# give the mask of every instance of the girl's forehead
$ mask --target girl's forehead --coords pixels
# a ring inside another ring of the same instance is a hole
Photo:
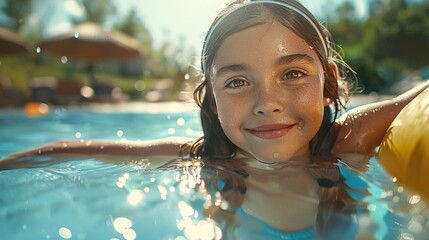
[[[232,64],[236,61],[249,61],[256,57],[262,60],[265,58],[272,58],[295,54],[303,54],[308,55],[314,59],[318,59],[316,52],[312,49],[307,42],[290,29],[277,21],[271,21],[269,22],[253,26],[230,35],[224,40],[217,51],[214,61],[214,65],[223,64]]]

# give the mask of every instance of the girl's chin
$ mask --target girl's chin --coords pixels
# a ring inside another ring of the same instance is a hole
[[[274,153],[272,154],[260,154],[262,155],[251,154],[253,158],[254,158],[260,162],[266,164],[274,164],[279,163],[292,162],[299,161],[301,162],[309,159],[309,157],[307,156],[296,156],[292,154],[286,154]]]

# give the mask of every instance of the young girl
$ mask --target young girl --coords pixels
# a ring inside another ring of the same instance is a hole
[[[52,154],[77,154],[92,155],[111,160],[116,156],[125,159],[131,156],[150,157],[152,165],[161,165],[180,155],[202,160],[207,166],[220,165],[239,169],[245,188],[239,191],[245,195],[239,200],[229,197],[238,204],[236,209],[256,218],[273,228],[285,232],[293,232],[311,228],[318,217],[319,227],[327,223],[322,221],[321,205],[338,206],[339,197],[347,197],[345,193],[334,192],[331,187],[341,183],[341,177],[338,171],[305,171],[300,168],[283,168],[284,164],[308,165],[314,162],[332,162],[339,158],[348,163],[362,166],[380,143],[390,124],[405,105],[429,86],[428,82],[394,99],[362,106],[339,116],[348,99],[350,86],[345,82],[347,68],[336,51],[334,42],[329,33],[304,6],[295,0],[235,0],[227,5],[215,19],[206,36],[201,57],[202,81],[194,92],[194,97],[201,110],[201,119],[204,136],[198,139],[171,138],[147,142],[79,141],[66,141],[56,142],[27,152],[15,154],[0,162],[1,169],[28,166],[21,159],[25,156]],[[215,211],[207,214],[215,215],[220,213]]]

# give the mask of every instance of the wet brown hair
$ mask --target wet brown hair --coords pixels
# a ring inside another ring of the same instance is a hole
[[[213,22],[206,38],[201,56],[202,80],[194,92],[194,99],[201,109],[200,116],[204,135],[194,143],[191,149],[191,156],[215,158],[232,158],[239,148],[231,142],[225,134],[215,112],[216,107],[211,84],[211,67],[215,58],[217,51],[225,39],[232,34],[256,25],[262,24],[274,20],[279,22],[302,38],[317,54],[324,70],[325,79],[324,90],[324,97],[330,99],[330,104],[324,108],[324,115],[320,129],[310,143],[312,157],[329,154],[336,141],[337,133],[333,126],[340,111],[345,107],[341,99],[348,99],[348,84],[344,81],[347,69],[341,58],[335,49],[335,44],[330,34],[305,7],[295,0],[278,0],[294,7],[306,15],[311,22],[295,11],[276,4],[261,3],[257,4],[247,4],[258,0],[235,0],[228,4],[218,15]],[[319,33],[325,38],[320,40]],[[326,45],[327,51],[323,50]]]

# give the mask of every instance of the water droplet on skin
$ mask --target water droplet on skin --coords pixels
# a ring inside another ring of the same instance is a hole
[[[283,54],[285,50],[285,48],[282,44],[278,44],[278,46],[277,47],[280,54]]]
[[[372,112],[375,112],[373,113],[380,111],[382,109],[380,108],[375,108],[375,110],[374,108]]]
[[[300,130],[302,130],[303,126],[304,125],[302,121],[301,120],[298,124],[297,128]]]

